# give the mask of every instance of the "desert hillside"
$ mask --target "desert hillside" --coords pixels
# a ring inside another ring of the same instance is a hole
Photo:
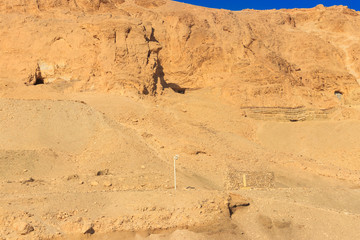
[[[321,5],[311,9],[253,10],[234,11],[210,9],[168,0],[2,0],[0,7],[0,239],[290,239],[359,239],[360,209],[360,35],[360,13],[345,6],[325,7]],[[177,162],[177,189],[174,191],[174,155],[179,155]]]

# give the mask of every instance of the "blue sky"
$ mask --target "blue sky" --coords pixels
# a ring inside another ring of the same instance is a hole
[[[325,1],[317,0],[279,0],[275,1],[269,0],[217,0],[213,1],[205,0],[176,0],[178,1],[192,4],[202,6],[214,8],[220,8],[232,10],[239,10],[248,8],[253,9],[257,9],[261,10],[266,9],[294,8],[310,8],[315,6],[319,4],[323,4],[324,6],[341,5],[346,5],[350,8],[360,11],[360,0],[342,0],[344,1],[336,0],[323,0]]]

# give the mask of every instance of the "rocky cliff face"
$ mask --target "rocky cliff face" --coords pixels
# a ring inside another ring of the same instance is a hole
[[[25,83],[29,85],[42,83],[51,84],[60,84],[67,91],[106,91],[127,92],[136,91],[140,94],[153,95],[162,94],[167,88],[183,94],[189,89],[210,88],[217,94],[241,107],[297,107],[328,108],[344,102],[351,104],[360,102],[360,61],[358,57],[360,50],[360,35],[357,30],[360,25],[359,13],[342,6],[326,8],[320,5],[313,9],[275,10],[263,11],[247,10],[236,12],[203,8],[175,2],[162,0],[147,1],[143,0],[95,0],[91,1],[79,0],[7,0],[0,3],[0,10],[4,13],[0,19],[0,42],[1,60],[0,77],[14,86]]]

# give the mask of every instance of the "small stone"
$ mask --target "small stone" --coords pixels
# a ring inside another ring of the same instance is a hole
[[[92,227],[94,226],[93,223],[87,222],[85,222],[83,226],[81,231],[82,231],[83,234],[94,234],[95,232],[94,228]]]
[[[13,226],[14,228],[19,234],[24,235],[29,234],[30,232],[34,231],[33,225],[32,227],[30,224],[23,221],[22,221],[15,223]]]
[[[141,165],[141,169],[145,169],[145,166],[143,165]]]
[[[100,184],[96,181],[93,181],[89,184],[92,186],[98,186]]]
[[[31,176],[29,179],[19,181],[23,184],[30,183],[35,181],[35,178],[34,180]]]
[[[104,169],[106,170],[101,170],[96,173],[96,176],[109,175],[109,169]]]
[[[75,174],[69,176],[68,175],[67,180],[70,180],[79,179],[79,175]]]
[[[108,187],[112,186],[112,183],[110,181],[106,181],[102,184],[106,187]]]
[[[145,132],[146,133],[144,133],[141,135],[145,138],[151,138],[153,135]]]

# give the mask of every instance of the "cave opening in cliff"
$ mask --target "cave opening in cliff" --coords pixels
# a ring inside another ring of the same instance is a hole
[[[343,95],[344,94],[340,91],[335,91],[334,94],[340,101],[341,99]]]
[[[35,85],[44,84],[44,80],[41,76],[37,76],[35,80],[34,86]]]

